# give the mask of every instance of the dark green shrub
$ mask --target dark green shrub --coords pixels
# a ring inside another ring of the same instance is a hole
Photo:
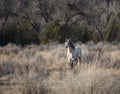
[[[66,25],[62,25],[61,27],[60,25],[60,29],[59,36],[60,34],[59,41],[61,43],[65,42],[66,39],[71,38],[72,33],[71,32],[71,28],[67,27]]]
[[[17,30],[16,25],[11,23],[7,23],[4,28],[4,31],[1,31],[0,34],[0,45],[6,45],[8,42],[15,43],[15,39],[16,35],[17,32],[15,31]]]
[[[6,23],[4,29],[4,31],[1,31],[0,34],[0,45],[4,45],[3,46],[9,43],[10,41],[10,43],[14,43],[24,45],[32,43],[39,43],[39,39],[38,36],[33,30],[29,22],[28,21],[24,21],[19,24],[21,25],[18,25],[14,23]]]
[[[92,32],[91,36],[94,43],[98,43],[100,40],[98,33],[96,31],[92,31]]]
[[[39,39],[38,40],[38,35],[33,31],[31,26],[29,22],[27,21],[23,21],[18,27],[18,29],[16,37],[16,43],[19,44],[24,45],[32,43],[38,43]]]
[[[59,41],[60,37],[61,39],[60,30],[60,25],[58,23],[52,22],[48,22],[45,27],[40,33],[39,40],[40,38],[40,43],[47,43],[51,41]]]
[[[71,31],[72,29],[72,34],[71,35],[72,39],[76,41],[80,41],[84,43],[88,41],[92,40],[92,33],[87,24],[81,24],[83,25],[76,24],[72,27]]]

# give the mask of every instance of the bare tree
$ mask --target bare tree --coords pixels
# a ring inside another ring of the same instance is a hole
[[[4,28],[10,17],[14,17],[18,18],[18,14],[16,12],[16,8],[17,10],[16,5],[17,5],[15,1],[16,0],[1,0],[1,6],[2,4],[1,12],[2,10],[0,22],[1,24],[1,30],[0,31],[3,32],[4,30]],[[15,21],[15,20],[14,19],[14,21]]]
[[[11,9],[11,0],[4,0],[2,1],[3,7],[4,11],[3,9],[4,13],[3,15],[4,17],[3,16],[4,20],[1,27],[1,31],[5,30],[4,29],[4,27],[6,23],[7,22],[10,15]]]
[[[39,15],[40,19],[42,17],[46,23],[50,20],[53,20],[52,16],[53,16],[55,10],[55,6],[53,2],[49,0],[36,0],[34,8],[35,6],[36,10],[36,15]]]
[[[99,35],[100,40],[103,41],[104,41],[104,38],[103,33],[108,25],[111,19],[112,19],[116,18],[116,14],[119,12],[116,11],[117,7],[115,7],[116,5],[115,1],[111,3],[114,3],[110,5],[112,6],[107,7],[109,6],[106,6],[106,2],[100,2],[100,0],[98,4],[92,1],[88,3],[88,1],[87,0],[83,1],[82,0],[78,0],[78,2],[76,3],[68,3],[68,7],[71,11],[72,12],[74,13],[72,17],[69,19],[71,19],[76,16],[79,15],[82,17],[84,17],[83,21],[84,20],[87,21],[89,25],[90,25],[92,29],[96,31]],[[110,34],[108,38],[106,39],[109,40],[112,30],[110,30],[111,32],[108,34]],[[114,21],[112,22],[114,23]],[[114,24],[113,25],[114,28]]]
[[[23,10],[24,15],[22,17],[23,19],[28,20],[31,25],[36,32],[36,34],[39,34],[39,32],[41,28],[41,26],[43,26],[46,22],[47,24],[50,20],[54,20],[53,19],[54,14],[53,16],[55,9],[55,7],[54,2],[53,2],[49,0],[34,0],[36,1],[31,1],[31,4],[27,10]]]

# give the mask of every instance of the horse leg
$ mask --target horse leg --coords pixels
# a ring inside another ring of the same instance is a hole
[[[80,65],[81,63],[81,57],[78,58],[78,63],[76,64]]]
[[[73,67],[74,69],[74,62],[75,61],[71,60],[71,65],[70,63],[72,69]]]

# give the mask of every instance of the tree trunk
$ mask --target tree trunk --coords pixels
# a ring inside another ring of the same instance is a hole
[[[111,40],[111,38],[113,34],[115,23],[115,18],[112,25],[112,27],[107,38],[107,42],[110,42]]]

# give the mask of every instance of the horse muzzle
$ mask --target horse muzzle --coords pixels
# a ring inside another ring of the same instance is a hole
[[[68,48],[68,46],[64,46],[67,48]]]

